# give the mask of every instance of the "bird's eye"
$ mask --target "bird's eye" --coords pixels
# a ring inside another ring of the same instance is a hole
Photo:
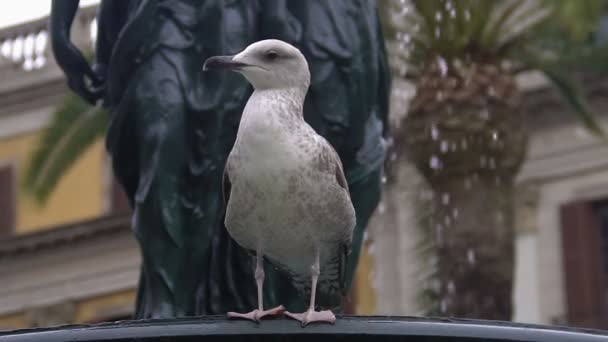
[[[272,50],[265,52],[265,58],[270,61],[275,60],[279,57],[279,55],[276,51]]]

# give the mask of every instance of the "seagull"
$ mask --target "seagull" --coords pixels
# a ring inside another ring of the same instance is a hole
[[[302,326],[315,322],[335,323],[335,316],[331,310],[316,311],[316,304],[325,308],[335,308],[341,305],[345,290],[344,280],[346,261],[349,252],[356,219],[341,161],[334,148],[303,119],[304,100],[310,84],[310,72],[306,59],[296,47],[279,40],[270,39],[253,43],[237,55],[209,57],[204,63],[203,70],[231,70],[242,74],[252,85],[254,90],[245,107],[239,126],[235,144],[227,159],[223,180],[226,209],[225,225],[229,233],[238,244],[256,255],[255,277],[258,297],[258,308],[248,313],[229,312],[228,317],[249,319],[257,322],[266,315],[285,315],[301,322]],[[296,288],[304,295],[310,293],[310,306],[304,313],[290,313],[282,306],[267,310],[263,308],[264,259],[290,275]]]

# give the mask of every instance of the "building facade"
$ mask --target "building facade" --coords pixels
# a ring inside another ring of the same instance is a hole
[[[518,80],[526,95],[524,107],[528,115],[531,138],[529,144],[528,155],[517,180],[515,225],[517,230],[515,283],[513,298],[515,311],[513,320],[518,322],[548,324],[563,324],[584,327],[608,329],[608,281],[606,277],[608,273],[608,144],[584,130],[569,108],[543,78],[536,74],[527,74]],[[404,158],[397,158],[394,179],[386,186],[383,201],[372,223],[369,243],[373,248],[372,253],[376,304],[374,312],[407,315],[420,314],[417,298],[421,284],[424,264],[414,250],[420,236],[416,226],[416,214],[413,210],[422,180]],[[608,129],[608,82],[597,77],[582,77],[591,107],[598,116],[604,130]],[[411,89],[397,81],[394,90],[392,108],[394,122],[406,112]]]
[[[129,317],[133,309],[140,260],[138,249],[130,231],[128,209],[116,194],[118,189],[114,183],[102,140],[97,141],[68,171],[43,206],[23,189],[22,183],[25,170],[45,128],[57,107],[67,92],[65,78],[53,60],[48,41],[47,17],[0,30],[0,74],[3,80],[0,84],[0,284],[0,329],[9,329],[80,322],[95,322]],[[72,31],[73,41],[82,48],[91,48],[94,35],[91,30],[96,8],[88,7],[80,10]]]

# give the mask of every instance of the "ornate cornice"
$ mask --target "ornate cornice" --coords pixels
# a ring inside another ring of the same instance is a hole
[[[17,235],[4,239],[0,239],[0,259],[13,258],[25,254],[56,247],[78,241],[90,239],[104,235],[123,232],[130,230],[130,215],[119,216],[103,217],[98,219],[64,225],[29,234]]]

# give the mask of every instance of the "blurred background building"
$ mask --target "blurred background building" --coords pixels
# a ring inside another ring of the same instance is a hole
[[[129,207],[114,180],[101,138],[70,168],[44,206],[38,204],[22,187],[24,171],[54,111],[67,92],[64,76],[55,63],[48,42],[47,17],[0,29],[0,211],[0,330],[71,323],[89,323],[129,318],[133,310],[140,262],[139,251],[131,233]],[[517,207],[516,279],[514,296],[516,322],[562,324],[608,328],[608,146],[584,131],[541,76],[530,72],[517,80],[525,91],[525,107],[532,130],[528,158],[518,178]],[[421,179],[405,158],[390,156],[397,163],[390,181],[386,182],[383,201],[370,225],[350,306],[358,314],[421,315],[418,299],[424,267],[416,252],[417,238],[415,202],[420,193]],[[589,101],[608,128],[608,80],[583,74]],[[72,32],[74,41],[82,48],[91,48],[95,37],[94,25],[95,5],[80,10]],[[393,84],[392,119],[396,124],[405,112],[414,89],[397,77]],[[475,254],[470,254],[470,262],[475,263]]]
[[[0,328],[7,329],[81,322],[93,322],[128,318],[132,312],[139,268],[139,253],[129,227],[128,207],[120,190],[113,181],[108,159],[101,138],[73,165],[44,205],[39,204],[22,189],[23,174],[43,130],[48,123],[55,109],[67,92],[64,75],[54,62],[48,41],[47,17],[0,30],[0,73],[2,80],[0,87],[0,285]],[[80,10],[72,32],[74,41],[81,47],[91,47],[94,34],[91,29],[95,14],[95,7],[88,7]]]

